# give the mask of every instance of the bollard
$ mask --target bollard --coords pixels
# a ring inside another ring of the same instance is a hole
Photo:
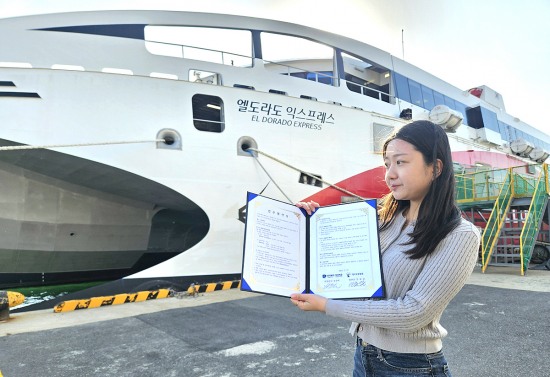
[[[6,291],[0,291],[0,322],[9,320],[9,302],[8,295]]]
[[[22,304],[25,300],[25,296],[20,293],[16,292],[6,291],[0,291],[0,322],[9,320],[9,308]]]
[[[24,295],[18,292],[8,291],[7,292],[8,303],[10,308],[21,304],[24,303],[25,297]]]

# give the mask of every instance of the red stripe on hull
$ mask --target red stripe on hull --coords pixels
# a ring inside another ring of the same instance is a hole
[[[364,198],[380,198],[390,191],[384,181],[385,169],[383,165],[358,174],[335,184],[337,186],[343,188]],[[349,195],[341,191],[331,187],[328,187],[309,197],[302,200],[306,201],[313,200],[317,202],[322,206],[334,204],[338,204],[342,202],[341,198],[349,196]]]
[[[385,170],[384,166],[379,166],[346,179],[335,184],[336,185],[360,196],[366,198],[380,198],[387,194],[389,190],[384,180]],[[525,165],[525,162],[513,156],[497,152],[477,151],[472,150],[470,151],[457,151],[452,153],[453,161],[463,165],[472,166],[479,164],[487,165],[493,168],[506,168]],[[338,204],[342,202],[341,198],[349,195],[331,187],[328,187],[308,197],[303,199],[303,201],[313,200],[324,206],[334,204]]]

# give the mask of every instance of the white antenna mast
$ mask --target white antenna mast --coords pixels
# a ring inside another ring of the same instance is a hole
[[[404,29],[402,29],[402,59],[405,60],[404,45]]]

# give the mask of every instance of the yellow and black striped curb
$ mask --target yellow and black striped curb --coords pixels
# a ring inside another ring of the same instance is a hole
[[[84,309],[96,308],[104,306],[117,305],[132,302],[137,302],[155,299],[165,298],[170,296],[172,291],[168,289],[161,289],[153,291],[143,291],[127,294],[119,294],[111,296],[103,296],[86,299],[65,301],[60,303],[53,308],[55,313],[70,311]]]
[[[176,294],[173,290],[167,289],[160,289],[152,291],[142,291],[135,293],[123,294],[119,294],[111,296],[103,296],[86,299],[65,301],[60,303],[53,308],[55,313],[78,310],[96,308],[106,306],[116,305],[133,302],[137,302],[170,297]],[[240,287],[241,280],[231,281],[203,284],[191,284],[185,294],[194,296],[200,293],[231,289]]]
[[[200,293],[231,289],[235,288],[239,288],[241,282],[239,279],[234,281],[228,281],[215,283],[201,284],[191,284],[187,291],[188,295],[195,295]]]

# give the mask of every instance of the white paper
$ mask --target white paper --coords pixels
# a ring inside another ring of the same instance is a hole
[[[305,238],[306,220],[299,208],[261,196],[257,196],[248,203],[247,216],[247,234],[245,248],[247,253],[243,266],[243,278],[253,291],[262,292],[285,296],[289,296],[293,293],[301,293],[306,289]]]
[[[381,271],[376,209],[368,202],[358,202],[319,208],[309,219],[309,225],[306,216],[298,207],[258,195],[248,201],[241,289],[289,297],[293,293],[316,293],[328,298],[381,297],[383,284]],[[309,226],[309,251],[306,246],[307,226]]]
[[[380,269],[379,250],[376,210],[366,202],[356,202],[351,204],[323,207],[317,210],[310,219],[310,288],[313,292],[328,298],[335,298],[344,297],[351,298],[372,296],[382,285]]]

